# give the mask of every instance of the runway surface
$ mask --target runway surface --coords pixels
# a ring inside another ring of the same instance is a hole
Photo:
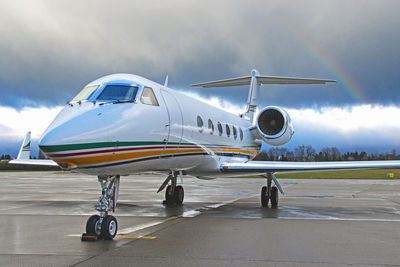
[[[301,180],[281,179],[286,194],[280,197],[279,208],[260,208],[260,188],[266,182],[262,179],[221,179],[206,181],[188,177],[183,178],[185,200],[183,207],[167,208],[163,206],[164,192],[157,194],[157,189],[166,177],[159,175],[141,175],[121,177],[120,197],[115,215],[119,224],[119,235],[114,241],[80,242],[80,235],[84,230],[88,216],[96,213],[93,207],[100,194],[100,187],[95,177],[72,173],[48,172],[0,172],[0,266],[39,266],[117,266],[121,265],[142,266],[339,266],[347,265],[364,266],[400,266],[400,180]]]

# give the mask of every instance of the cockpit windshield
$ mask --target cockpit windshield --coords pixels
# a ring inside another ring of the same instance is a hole
[[[97,98],[97,100],[118,101],[134,101],[138,90],[138,87],[134,86],[120,85],[107,85],[100,94]]]
[[[89,99],[90,97],[95,91],[99,86],[100,85],[91,85],[83,88],[71,101],[80,101]]]

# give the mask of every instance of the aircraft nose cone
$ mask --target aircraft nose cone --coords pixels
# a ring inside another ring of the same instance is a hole
[[[48,153],[51,152],[51,147],[55,145],[59,145],[61,137],[59,131],[58,131],[55,129],[51,130],[47,130],[42,136],[39,142],[39,147],[43,153],[44,153],[48,156],[49,156]]]

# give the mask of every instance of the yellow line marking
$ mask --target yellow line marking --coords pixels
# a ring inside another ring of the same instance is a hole
[[[138,236],[122,235],[116,235],[116,237],[114,238],[121,239],[150,239],[150,240],[158,238],[155,236]],[[69,234],[66,236],[71,237],[80,237],[83,235],[79,234]]]
[[[178,216],[174,216],[161,220],[164,222],[172,220],[179,218]]]

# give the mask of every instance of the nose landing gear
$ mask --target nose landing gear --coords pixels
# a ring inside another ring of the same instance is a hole
[[[118,225],[116,218],[113,216],[108,214],[109,211],[115,211],[119,191],[120,175],[110,176],[104,176],[100,175],[98,179],[101,185],[102,190],[102,194],[99,199],[95,206],[96,210],[100,212],[100,215],[92,215],[88,220],[86,224],[86,233],[82,234],[82,241],[89,241],[101,239],[107,240],[111,240],[116,236]]]

